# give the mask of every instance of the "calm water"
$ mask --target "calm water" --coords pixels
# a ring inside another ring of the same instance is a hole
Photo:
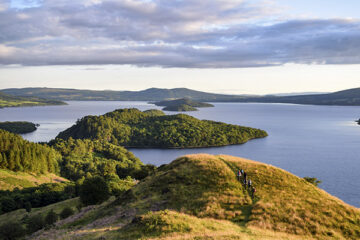
[[[264,139],[253,140],[245,144],[241,145],[213,148],[176,150],[142,149],[131,149],[143,162],[158,165],[170,162],[177,157],[185,154],[194,153],[226,154],[248,158],[277,166],[293,173],[301,177],[307,176],[316,177],[324,182],[319,187],[351,204],[360,208],[360,127],[353,120],[360,118],[360,107],[313,106],[281,104],[218,103],[214,103],[215,108],[206,108],[189,114],[201,119],[207,119],[265,129],[270,135]],[[141,110],[158,108],[144,102],[78,102],[74,101],[65,106],[32,107],[0,109],[0,121],[13,120],[25,120],[41,124],[36,132],[22,136],[30,141],[47,141],[55,137],[58,133],[74,124],[77,119],[87,115],[96,115],[103,114],[118,108],[135,107]]]

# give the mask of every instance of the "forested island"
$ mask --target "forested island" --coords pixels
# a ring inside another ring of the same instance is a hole
[[[360,119],[359,119],[354,122],[357,122],[360,126]]]
[[[180,99],[170,100],[166,100],[162,101],[154,102],[155,105],[160,106],[164,106],[163,110],[168,111],[176,111],[180,112],[191,111],[195,111],[199,110],[196,108],[209,107],[214,107],[214,105],[197,101],[187,98],[182,98]]]
[[[19,121],[11,122],[8,121],[4,122],[0,122],[0,129],[1,129],[14,133],[19,134],[23,134],[32,132],[36,130],[39,125],[34,123],[23,121]]]
[[[178,105],[174,105],[168,106],[163,108],[164,111],[174,111],[181,112],[194,111],[198,111],[198,109],[194,107],[188,105],[182,104]]]
[[[189,148],[202,147],[221,146],[244,143],[251,139],[267,137],[267,133],[263,130],[218,122],[205,120],[200,120],[184,114],[155,116],[148,114],[137,109],[121,109],[110,112],[100,116],[87,116],[77,121],[77,123],[68,129],[60,133],[57,137],[65,140],[70,138],[79,139],[103,140],[113,144],[128,147],[151,148],[151,147],[160,148]]]
[[[32,106],[36,106],[57,105],[64,105],[68,104],[64,102],[59,100],[54,100],[44,99],[34,96],[29,96],[25,97],[21,96],[14,96],[6,94],[0,92],[0,108],[9,107],[13,107]]]

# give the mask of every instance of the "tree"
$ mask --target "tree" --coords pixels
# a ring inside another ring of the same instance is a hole
[[[60,218],[63,219],[64,219],[74,214],[74,210],[73,209],[69,207],[65,207],[61,212],[60,214]]]
[[[304,181],[305,180],[310,183],[316,186],[318,186],[318,184],[319,184],[323,181],[321,181],[314,177],[304,177]]]
[[[53,225],[58,219],[59,216],[52,210],[50,211],[49,211],[45,218],[45,224],[49,226]]]
[[[0,226],[0,239],[8,240],[12,240],[20,238],[26,234],[24,227],[19,223],[17,222],[8,222]]]
[[[110,195],[109,193],[109,189],[105,181],[102,177],[98,176],[96,176],[85,180],[83,184],[80,188],[80,199],[83,204],[86,205],[100,204],[101,203],[108,199]]]
[[[27,229],[28,233],[32,233],[37,231],[41,229],[45,226],[44,219],[40,214],[32,216],[28,219],[27,225]]]
[[[31,212],[32,207],[30,202],[28,201],[24,203],[24,207],[27,212]]]

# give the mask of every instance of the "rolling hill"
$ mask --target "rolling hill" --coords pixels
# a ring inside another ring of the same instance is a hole
[[[89,100],[120,101],[160,101],[168,99],[176,99],[185,97],[197,100],[216,101],[220,100],[225,101],[234,98],[234,96],[230,95],[209,93],[183,88],[166,89],[152,88],[140,91],[112,91],[108,90],[102,91],[70,89],[46,88],[20,88],[18,89],[14,88],[12,89],[4,89],[0,91],[4,93],[15,95],[15,96],[38,97],[49,99],[66,101],[71,100],[80,100],[85,101]],[[237,99],[243,96],[236,96]]]
[[[9,107],[33,106],[37,106],[56,105],[66,105],[66,103],[58,100],[52,100],[44,99],[34,96],[29,96],[23,97],[17,96],[13,96],[0,92],[0,108]]]
[[[86,90],[68,89],[46,88],[24,88],[16,89],[3,89],[1,92],[18,96],[38,97],[55,100],[61,100],[65,101],[70,100],[103,100],[134,101],[159,101],[173,99],[184,98],[184,97],[199,101],[208,102],[247,102],[270,103],[285,103],[300,104],[323,105],[333,105],[356,106],[360,106],[360,88],[349,89],[332,93],[322,94],[318,94],[286,96],[271,96],[267,95],[263,96],[251,95],[232,95],[208,93],[184,88],[164,89],[156,88],[152,88],[140,91],[100,91]]]
[[[239,99],[238,102],[249,102],[270,103],[285,103],[300,104],[323,105],[328,105],[351,106],[360,106],[360,88],[355,88],[326,94],[300,95],[296,96],[272,96],[254,97]]]
[[[100,205],[85,208],[71,218],[59,221],[55,226],[48,230],[36,232],[30,239],[196,239],[360,239],[360,210],[348,205],[308,182],[281,169],[265,164],[245,159],[222,155],[216,156],[204,154],[198,154],[181,157],[169,164],[161,166],[156,173],[148,177],[120,196],[115,201],[111,200]],[[237,180],[236,171],[241,168],[245,169],[257,190],[254,196]],[[11,217],[10,212],[7,217]]]

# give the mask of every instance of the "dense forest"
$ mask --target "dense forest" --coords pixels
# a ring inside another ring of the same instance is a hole
[[[58,161],[62,158],[60,154],[50,147],[27,141],[22,138],[22,137],[6,131],[4,130],[0,130],[0,168],[10,170],[15,172],[20,171],[36,173],[44,173],[48,172],[53,173],[59,173]]]
[[[112,177],[125,178],[129,176],[139,179],[142,178],[143,173],[142,173],[144,166],[142,162],[130,152],[123,147],[114,145],[105,141],[98,140],[92,141],[88,139],[83,140],[70,138],[67,140],[58,139],[55,141],[51,141],[50,144],[53,148],[60,152],[63,158],[60,162],[61,176],[74,181],[84,178],[93,176]]]
[[[0,122],[0,129],[1,129],[14,133],[19,134],[23,134],[32,132],[36,130],[38,125],[30,122],[22,121],[10,122],[6,121],[8,122]]]
[[[190,116],[182,114],[173,115],[155,116],[142,112],[137,109],[119,109],[101,116],[87,116],[77,121],[77,123],[68,129],[59,134],[57,138],[68,139],[71,137],[75,139],[93,139],[104,140],[116,145],[131,147],[148,147],[171,148],[184,148],[199,147],[220,146],[244,143],[251,139],[266,137],[267,133],[263,130],[211,121],[204,120],[200,120]]]

